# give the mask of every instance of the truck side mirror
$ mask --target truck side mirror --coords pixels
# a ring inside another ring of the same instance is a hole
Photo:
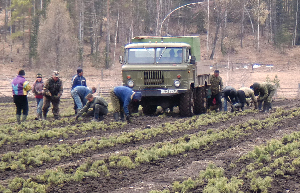
[[[190,63],[191,64],[195,64],[196,60],[196,57],[195,56],[191,56]]]
[[[123,57],[121,55],[119,58],[119,63],[122,64],[123,64]]]

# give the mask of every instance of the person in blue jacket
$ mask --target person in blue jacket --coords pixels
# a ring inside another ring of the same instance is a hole
[[[83,86],[78,86],[73,89],[72,88],[71,94],[73,98],[77,108],[76,111],[77,113],[86,105],[87,101],[86,97],[89,93],[94,94],[96,92],[96,88],[94,87],[91,88]]]
[[[71,83],[72,84],[71,87],[71,92],[72,94],[72,90],[78,86],[82,86],[87,87],[86,80],[86,79],[83,75],[83,70],[82,68],[78,68],[77,70],[77,74],[74,76],[73,77]],[[74,99],[74,105],[75,115],[77,112],[77,108],[78,108],[76,104],[76,102]]]
[[[130,123],[131,123],[129,110],[128,107],[131,101],[140,101],[142,96],[141,92],[134,92],[131,88],[124,86],[117,86],[112,90],[110,94],[113,107],[113,114],[115,121],[119,121],[119,114],[120,116],[122,121],[124,121],[124,113],[125,113],[127,122]]]
[[[83,76],[83,70],[82,68],[78,68],[77,71],[77,73],[74,77],[73,75],[72,81],[72,85],[71,90],[75,88],[77,86],[85,86],[85,87],[87,86],[86,82],[86,78],[84,77]]]

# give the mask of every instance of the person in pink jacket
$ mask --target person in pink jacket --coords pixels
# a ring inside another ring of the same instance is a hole
[[[33,85],[33,92],[35,95],[36,100],[37,104],[37,115],[35,119],[36,120],[40,120],[42,119],[42,115],[43,99],[43,89],[44,83],[42,79],[42,74],[38,73],[36,76],[36,80]]]

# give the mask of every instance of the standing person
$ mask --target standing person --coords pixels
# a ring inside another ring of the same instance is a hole
[[[99,96],[95,96],[95,98],[90,92],[86,97],[86,98],[88,101],[86,105],[79,111],[76,117],[76,121],[84,112],[87,112],[87,116],[92,115],[94,116],[93,121],[101,121],[104,119],[103,115],[107,115],[108,111],[108,104],[103,98]],[[87,111],[91,108],[94,109],[91,111]]]
[[[78,68],[77,70],[77,74],[74,76],[73,77],[71,83],[72,83],[71,88],[71,93],[73,89],[78,86],[83,86],[87,87],[86,83],[86,79],[87,78],[83,77],[83,70],[82,68]],[[77,112],[77,108],[75,100],[74,101],[74,105],[75,115]]]
[[[52,77],[47,80],[44,86],[43,91],[44,96],[43,99],[43,109],[42,107],[43,115],[43,119],[46,120],[49,107],[50,107],[50,102],[51,102],[53,107],[52,110],[53,114],[55,119],[59,119],[59,108],[60,98],[63,92],[63,84],[60,78],[59,77],[59,72],[57,71],[53,71]]]
[[[81,86],[76,86],[71,92],[71,94],[75,102],[77,108],[76,111],[77,113],[82,109],[85,104],[86,106],[87,101],[86,96],[90,93],[92,94],[96,92],[96,88],[94,87],[93,86],[91,90],[89,87]]]
[[[27,92],[31,90],[31,86],[30,86],[28,81],[24,78],[25,74],[25,71],[21,69],[22,70],[19,70],[17,77],[13,79],[12,84],[13,99],[16,106],[16,115],[17,123],[19,124],[27,119],[29,109],[28,106]],[[22,121],[21,119],[21,115],[23,112]]]
[[[42,119],[42,115],[43,99],[43,91],[44,83],[42,79],[42,74],[38,73],[36,76],[36,80],[33,85],[33,92],[35,95],[36,100],[37,104],[37,115],[35,119],[36,120]]]
[[[218,105],[219,109],[219,111],[222,111],[222,105],[221,96],[222,98],[221,92],[223,89],[223,83],[222,79],[219,75],[219,70],[215,70],[213,75],[211,77],[211,81],[210,79],[211,85],[211,96],[208,100],[208,108],[212,105],[213,101],[213,99],[215,99]]]
[[[253,88],[255,94],[256,92],[259,96],[257,100],[258,100],[258,107],[260,111],[263,103],[263,112],[269,112],[269,110],[271,107],[272,98],[275,94],[276,90],[275,86],[270,83],[262,82],[264,83],[259,83],[255,82],[250,88]]]
[[[119,121],[119,114],[120,116],[122,121],[124,121],[124,114],[125,112],[127,122],[130,123],[131,123],[129,110],[128,107],[131,101],[140,101],[142,96],[140,92],[134,92],[131,88],[124,86],[116,86],[110,93],[111,99],[113,107],[113,114],[115,121]]]
[[[232,113],[235,109],[234,108],[234,103],[235,105],[238,101],[237,93],[236,89],[231,86],[226,86],[223,91],[225,101],[224,99],[224,111],[227,111],[227,102],[229,102],[230,103],[232,108],[231,111]]]
[[[252,100],[254,104],[254,108],[257,109],[258,107],[257,99],[256,98],[254,94],[254,91],[251,89],[247,87],[242,87],[237,91],[237,95],[239,102],[239,103],[235,105],[235,108],[241,108],[243,112],[246,101],[246,98],[251,98],[251,100]]]

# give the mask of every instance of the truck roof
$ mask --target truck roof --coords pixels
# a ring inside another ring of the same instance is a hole
[[[125,48],[143,48],[147,47],[145,48],[161,47],[190,47],[188,48],[192,47],[190,45],[186,43],[171,42],[161,43],[163,42],[156,43],[158,42],[151,42],[147,43],[132,43],[125,46]]]

